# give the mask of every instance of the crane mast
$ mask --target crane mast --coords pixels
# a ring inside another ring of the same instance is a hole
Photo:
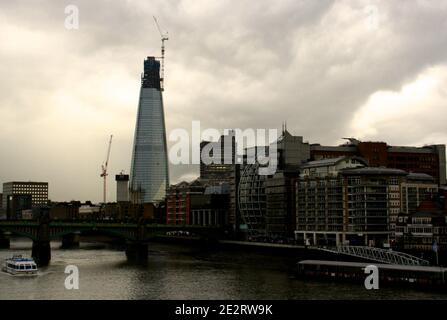
[[[106,181],[108,173],[107,172],[108,163],[110,155],[112,141],[113,135],[111,135],[110,138],[107,152],[106,159],[105,163],[101,166],[102,171],[100,175],[100,177],[103,177],[103,203],[106,204]]]
[[[160,34],[162,44],[161,47],[161,72],[160,83],[161,91],[164,91],[164,69],[165,49],[165,41],[168,40],[169,40],[167,32],[163,33],[161,30],[157,20],[155,16],[153,16],[153,18],[156,24],[158,30]]]

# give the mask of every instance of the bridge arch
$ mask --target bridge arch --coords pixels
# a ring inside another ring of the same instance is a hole
[[[75,234],[79,234],[81,235],[92,232],[96,235],[102,235],[120,239],[125,240],[134,240],[134,236],[124,234],[118,230],[109,229],[105,229],[90,227],[92,228],[81,228],[67,229],[63,229],[51,232],[51,229],[49,238],[51,241],[60,239],[68,235]]]
[[[36,241],[38,238],[37,234],[32,233],[34,232],[30,232],[14,229],[5,229],[1,228],[0,231],[0,232],[7,233],[11,233],[9,234],[20,236],[29,239],[33,241]]]

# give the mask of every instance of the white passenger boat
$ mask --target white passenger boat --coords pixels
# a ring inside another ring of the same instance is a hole
[[[20,255],[14,255],[13,257],[5,260],[3,267],[3,271],[9,273],[13,275],[37,275],[38,268],[35,262],[32,258],[25,258]]]

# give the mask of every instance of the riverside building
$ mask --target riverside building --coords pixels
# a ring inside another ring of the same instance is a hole
[[[2,206],[5,211],[8,205],[8,201],[12,201],[13,196],[24,195],[31,195],[31,206],[36,207],[46,205],[48,201],[48,182],[35,182],[27,181],[29,182],[19,181],[15,181],[11,182],[3,183],[3,196],[2,198],[3,202]]]
[[[302,167],[302,172],[296,186],[296,229],[295,234],[297,242],[312,245],[338,245],[343,244],[381,246],[389,244],[390,237],[393,237],[397,217],[400,211],[401,191],[400,187],[407,174],[402,170],[396,169],[368,167],[366,160],[358,157],[341,157],[309,162]]]
[[[429,145],[421,147],[407,146],[391,146],[384,142],[363,142],[353,138],[348,138],[348,143],[337,146],[323,146],[319,144],[313,144],[310,146],[311,160],[319,160],[327,158],[334,158],[342,156],[358,156],[367,160],[369,166],[374,167],[380,167],[395,168],[403,170],[407,172],[425,173],[433,177],[435,182],[440,185],[446,184],[446,150],[445,145]]]

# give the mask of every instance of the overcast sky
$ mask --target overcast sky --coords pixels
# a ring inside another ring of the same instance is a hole
[[[136,1],[93,0],[77,1],[14,1],[0,0],[0,182],[15,180],[36,180],[50,182],[50,199],[57,201],[76,199],[98,201],[102,198],[101,164],[105,157],[109,134],[114,134],[109,170],[109,200],[115,200],[114,174],[122,170],[129,172],[141,73],[144,57],[160,55],[160,38],[151,16],[157,16],[162,28],[170,33],[166,44],[166,79],[164,96],[167,133],[176,128],[191,129],[191,120],[200,120],[203,128],[279,128],[286,119],[289,131],[312,143],[339,144],[346,136],[398,145],[420,145],[447,142],[447,1],[422,0],[418,1],[324,1],[305,0],[275,1],[244,0]],[[198,169],[185,166],[170,166],[171,183],[198,176]],[[71,3],[79,8],[79,30],[65,29],[65,7]]]

